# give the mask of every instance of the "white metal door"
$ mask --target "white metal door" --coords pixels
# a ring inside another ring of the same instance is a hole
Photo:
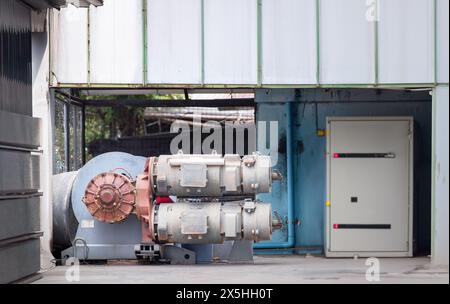
[[[412,153],[412,120],[408,118],[387,119],[381,118],[376,119],[358,118],[340,119],[329,119],[328,152],[328,228],[328,251],[352,254],[365,253],[398,252],[410,252],[410,213],[411,189],[410,184],[412,173],[411,165]]]

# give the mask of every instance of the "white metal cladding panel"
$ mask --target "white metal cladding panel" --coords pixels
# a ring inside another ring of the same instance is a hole
[[[91,83],[120,83],[137,84],[143,82],[143,23],[142,0],[109,0],[104,2],[104,6],[90,9],[91,57]]]
[[[321,79],[321,83],[328,84],[344,84],[373,83],[375,79],[374,74],[375,63],[374,56],[374,23],[367,20],[366,17],[367,8],[366,1],[356,0],[322,0],[320,8],[320,57],[321,64],[320,69]]]
[[[257,22],[256,18],[257,14],[257,5],[256,0],[206,0],[205,5],[205,83],[214,84],[256,84],[257,80]]]
[[[316,0],[262,0],[262,82],[266,84],[312,84],[316,83],[316,67],[317,63],[316,40]]]
[[[201,68],[202,64],[201,55],[201,0],[148,0],[148,77],[149,83],[186,83],[191,84],[201,83]]]
[[[380,0],[379,31],[380,83],[430,83],[434,82],[434,24],[433,20],[434,16],[433,1],[429,0]]]
[[[56,76],[59,83],[88,83],[88,54],[87,9],[78,9],[73,6],[69,6],[60,10],[59,17],[59,30],[57,34],[57,55]]]
[[[381,0],[379,31],[379,82],[384,83],[434,83],[434,21],[433,0]],[[315,84],[316,47],[315,42],[315,0],[262,0],[262,83],[267,84]],[[342,84],[375,83],[375,24],[367,21],[366,17],[369,7],[364,0],[320,0],[320,83],[325,84]],[[204,29],[204,68],[206,84],[257,84],[257,0],[206,0],[205,4]],[[149,9],[148,79],[150,83],[200,83],[202,77],[201,0],[148,0]],[[91,8],[91,83],[143,84],[143,71],[142,0],[108,0],[103,7]],[[58,83],[88,83],[87,32],[87,14],[85,9],[70,7],[61,10],[56,72]],[[448,0],[438,0],[438,51],[438,82],[448,83]]]
[[[437,5],[437,56],[438,62],[437,69],[438,73],[437,78],[439,83],[449,83],[449,0],[438,0]]]

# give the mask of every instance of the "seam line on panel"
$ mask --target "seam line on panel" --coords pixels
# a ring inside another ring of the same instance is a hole
[[[321,82],[320,80],[321,74],[320,67],[321,69],[321,64],[320,45],[321,47],[320,38],[320,7],[321,5],[320,0],[316,0],[316,30],[315,28],[316,34],[316,83],[317,87],[319,87]]]
[[[91,12],[90,5],[87,9],[87,75],[88,79],[87,79],[89,86],[91,83],[91,38],[90,29],[91,27],[90,22],[91,24],[90,15],[90,10]]]
[[[375,63],[374,72],[375,73],[374,78],[374,85],[377,86],[379,85],[379,32],[380,10],[379,1],[381,0],[376,0],[375,3],[375,14],[376,14],[374,22],[374,59]]]
[[[262,0],[257,0],[257,84],[259,88],[262,84],[262,51],[263,53],[262,46]]]
[[[434,80],[434,84],[437,85],[438,81],[438,33],[438,28],[437,15],[438,15],[437,11],[438,7],[437,0],[433,0],[433,25],[434,29],[433,36],[434,42],[433,40],[434,47],[433,45],[434,50],[433,59],[434,69],[433,74]]]
[[[204,0],[201,0],[201,49],[201,85],[205,85],[205,5]]]
[[[148,8],[148,4],[147,0],[142,0],[142,5],[143,35],[143,84],[147,86],[148,80],[148,20],[147,16]]]

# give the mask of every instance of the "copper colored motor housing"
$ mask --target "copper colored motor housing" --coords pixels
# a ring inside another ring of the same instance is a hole
[[[100,221],[113,224],[124,220],[133,212],[135,204],[135,189],[130,179],[124,175],[111,172],[100,174],[93,178],[86,187],[85,194],[83,201],[87,207],[91,215]]]
[[[152,218],[153,206],[153,196],[152,170],[154,165],[157,158],[155,157],[150,157],[146,162],[144,170],[144,173],[138,176],[136,182],[136,213],[138,217],[141,222],[141,234],[143,243],[148,243],[154,241],[154,235]]]

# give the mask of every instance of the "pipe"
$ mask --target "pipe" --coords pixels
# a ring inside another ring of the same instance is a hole
[[[286,109],[287,122],[286,131],[286,139],[287,175],[287,192],[288,214],[288,236],[287,241],[283,242],[266,242],[258,243],[254,244],[253,249],[289,249],[295,247],[295,237],[294,216],[295,212],[294,191],[294,177],[293,172],[294,168],[293,153],[293,133],[292,110],[294,103],[290,102],[286,102]]]

